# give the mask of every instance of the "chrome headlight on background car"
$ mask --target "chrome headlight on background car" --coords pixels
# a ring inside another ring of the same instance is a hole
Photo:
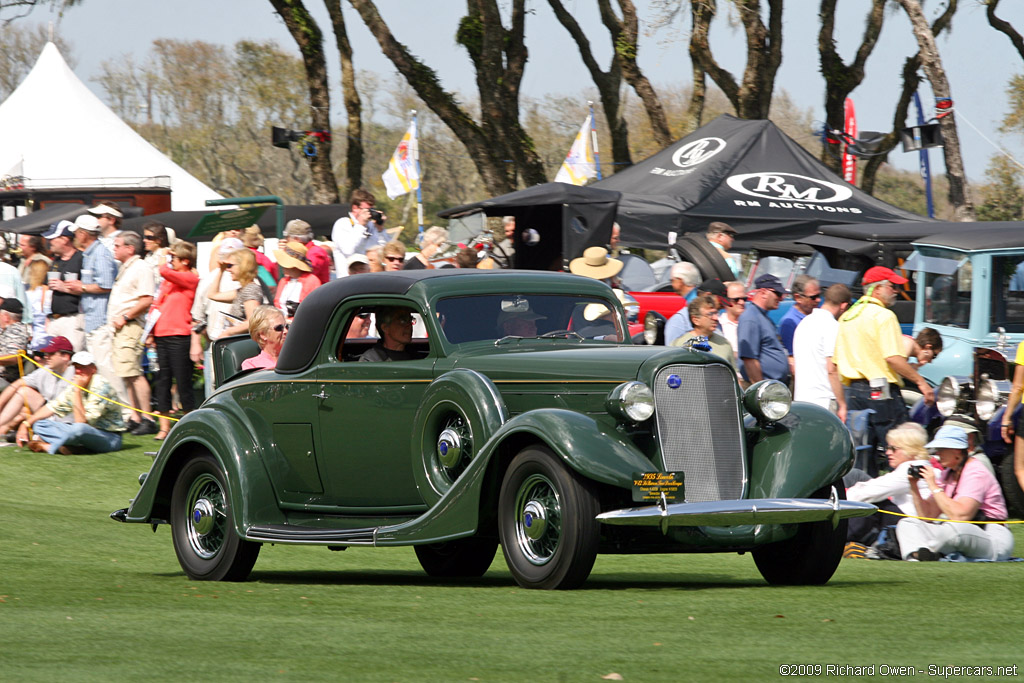
[[[986,421],[990,420],[1000,406],[1000,391],[998,385],[994,380],[987,378],[983,378],[978,383],[975,394],[976,400],[975,407],[978,419]]]
[[[606,400],[606,410],[617,419],[630,421],[636,423],[642,422],[650,418],[654,413],[654,400],[653,393],[647,385],[638,381],[631,381],[619,385],[611,392]]]
[[[961,384],[955,377],[947,376],[941,382],[935,395],[935,403],[937,411],[944,417],[948,417],[957,412],[957,407],[961,397]]]
[[[762,380],[749,387],[745,392],[743,397],[744,407],[760,422],[775,422],[785,417],[790,411],[792,403],[792,395],[787,386],[776,380]]]

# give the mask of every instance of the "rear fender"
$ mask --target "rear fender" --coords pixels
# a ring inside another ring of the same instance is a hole
[[[771,427],[759,430],[752,445],[750,498],[802,498],[838,480],[851,469],[854,458],[854,446],[849,431],[837,417],[825,409],[811,403],[795,402],[788,416]]]

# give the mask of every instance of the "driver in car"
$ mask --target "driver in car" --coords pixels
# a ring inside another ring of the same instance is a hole
[[[523,311],[504,311],[499,314],[497,321],[498,328],[503,336],[526,337],[535,337],[538,335],[537,320],[547,319],[528,308]]]
[[[378,342],[360,356],[360,361],[380,362],[410,360],[416,357],[405,349],[412,340],[414,319],[412,310],[405,307],[388,307],[380,307],[376,313],[377,328],[380,338]]]

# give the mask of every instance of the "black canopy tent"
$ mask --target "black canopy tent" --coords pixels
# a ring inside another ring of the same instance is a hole
[[[0,221],[0,231],[22,234],[41,234],[47,231],[50,225],[60,220],[68,220],[73,222],[78,216],[87,213],[89,207],[80,203],[70,202],[66,203],[52,203],[46,207],[16,218],[3,221]],[[141,207],[123,207],[123,210],[130,214],[141,212]]]
[[[743,120],[725,114],[658,153],[589,187],[622,192],[617,218],[621,228],[621,241],[627,246],[664,249],[670,234],[705,230],[710,221],[726,221],[738,231],[736,249],[749,248],[753,242],[789,242],[813,234],[819,225],[840,223],[925,222],[931,220],[880,201],[841,179],[768,120]]]
[[[141,233],[143,225],[150,221],[156,221],[173,229],[179,238],[197,242],[210,241],[214,235],[202,235],[194,237],[186,237],[201,218],[215,212],[211,211],[172,211],[124,220],[121,228]],[[348,206],[333,204],[323,205],[284,205],[285,221],[300,219],[310,224],[315,235],[330,235],[334,222],[347,215],[349,210]],[[277,230],[274,206],[268,206],[257,222],[264,236],[277,238]]]
[[[516,216],[516,230],[513,238],[516,249],[514,266],[518,268],[546,270],[557,260],[561,268],[562,259],[571,259],[580,256],[586,247],[607,245],[610,239],[617,205],[620,197],[619,192],[552,182],[535,186],[489,199],[444,210],[437,214],[443,218],[455,218],[477,212],[490,216]],[[530,238],[535,235],[540,238],[536,242]]]

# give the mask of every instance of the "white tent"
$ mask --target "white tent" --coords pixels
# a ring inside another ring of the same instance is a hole
[[[221,196],[177,165],[128,126],[79,80],[66,63],[54,43],[47,43],[32,71],[0,107],[0,175],[25,177],[25,187],[35,189],[74,187],[111,187],[115,188],[170,187],[172,211],[203,210],[205,200]]]

